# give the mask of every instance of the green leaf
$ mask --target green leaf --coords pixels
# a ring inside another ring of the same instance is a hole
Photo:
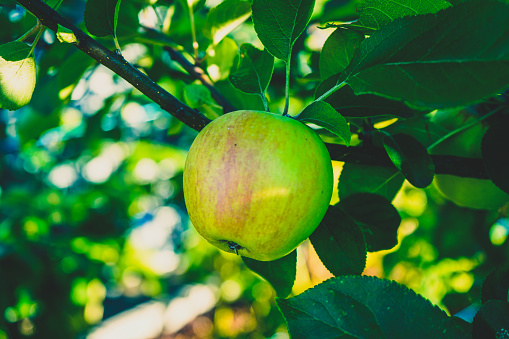
[[[351,136],[350,128],[345,118],[339,113],[329,104],[323,101],[315,101],[306,107],[295,119],[299,121],[312,123],[322,127],[335,134],[343,140],[347,146],[350,144]]]
[[[28,104],[32,97],[36,82],[36,71],[34,57],[30,55],[31,47],[21,42],[15,41],[0,45],[0,107],[9,110],[16,110]]]
[[[77,39],[73,31],[59,24],[58,25],[58,29],[56,35],[58,40],[63,43],[76,43]]]
[[[251,5],[248,1],[234,0],[226,0],[210,10],[208,13],[203,30],[204,35],[212,41],[213,45],[217,44],[227,35],[251,16]]]
[[[364,35],[352,30],[337,28],[326,40],[323,46],[320,55],[319,62],[320,78],[325,79],[336,74],[340,73],[346,69],[359,45],[364,39]]]
[[[509,166],[509,153],[505,150],[505,146],[509,144],[509,135],[508,133],[509,123],[500,123],[489,128],[483,137],[481,145],[481,150],[484,164],[487,172],[494,184],[507,193],[509,193],[509,178],[508,174]]]
[[[362,231],[352,219],[340,209],[338,205],[330,206],[325,216],[322,221],[312,234],[310,240],[321,261],[330,272],[336,276],[348,274],[361,274],[365,268],[367,251],[366,250],[366,243]]]
[[[285,300],[277,298],[277,303],[286,319],[292,338],[329,338],[350,337],[365,338],[369,337],[380,338],[411,338],[415,339],[442,338],[468,338],[470,334],[470,327],[468,323],[457,318],[447,316],[445,312],[408,288],[393,281],[367,276],[343,276],[331,279],[312,288],[297,296]],[[347,329],[366,332],[349,333]]]
[[[265,50],[260,50],[250,44],[242,44],[240,51],[240,64],[237,70],[230,75],[230,82],[237,88],[246,93],[253,93],[264,97],[267,88],[272,76],[274,66],[274,57]]]
[[[350,195],[363,192],[379,194],[392,201],[404,182],[404,178],[397,169],[389,167],[375,166],[366,165],[351,163],[344,163],[342,171],[339,179],[338,188],[339,196],[340,200],[345,198]]]
[[[364,117],[387,116],[394,116],[408,118],[422,112],[413,109],[402,102],[389,99],[380,96],[369,94],[356,95],[350,86],[346,85],[333,93],[324,100],[346,117]],[[327,79],[319,85],[315,97],[318,97],[334,86],[335,82],[334,79]],[[330,83],[334,80],[334,84]]]
[[[451,6],[451,4],[444,0],[429,0],[425,1],[419,0],[398,0],[394,1],[372,0],[364,0],[358,7],[358,11],[360,15],[357,25],[376,30],[380,29],[388,23],[398,18],[423,14],[433,13]]]
[[[267,50],[275,57],[288,63],[293,45],[297,39],[305,29],[311,17],[314,8],[315,0],[253,0],[252,9],[253,22],[255,30],[260,40]]]
[[[497,270],[488,275],[484,281],[482,285],[481,295],[481,299],[482,303],[486,303],[490,299],[499,300],[509,302],[509,269],[497,269]]]
[[[209,91],[205,86],[196,84],[189,84],[184,89],[183,96],[186,104],[192,108],[198,108],[204,105],[211,104],[215,103]]]
[[[95,60],[88,55],[80,51],[76,51],[63,61],[63,62],[60,66],[60,70],[57,75],[58,85],[58,89],[65,89],[70,86],[74,88],[83,75],[87,69],[95,63]],[[71,95],[72,91],[70,90],[66,93],[65,98]],[[61,94],[60,98],[61,97],[63,99]]]
[[[488,300],[477,313],[473,321],[473,329],[472,334],[474,339],[488,339],[486,338],[502,339],[509,338],[509,303],[498,300]]]
[[[398,212],[388,199],[382,196],[370,193],[358,193],[346,197],[340,200],[339,207],[362,227],[367,246],[367,250],[371,252],[390,249],[397,245],[398,241],[397,236],[397,231],[401,222],[401,218]]]
[[[212,46],[208,49],[207,54],[207,71],[209,75],[214,82],[227,79],[230,73],[231,68],[238,63],[238,47],[236,43],[233,39],[227,37],[222,40],[216,46]]]
[[[501,92],[509,86],[509,38],[507,20],[509,13],[509,4],[493,1],[472,1],[432,14],[398,19],[388,24],[362,43],[350,65],[340,80],[346,80],[357,94],[374,94],[402,101],[413,107],[424,108],[448,108],[469,105]]]
[[[98,37],[105,37],[111,35],[115,36],[116,28],[116,23],[118,18],[117,7],[117,3],[120,0],[87,0],[85,7],[84,19],[87,30],[92,34]]]
[[[434,176],[434,163],[425,146],[411,136],[406,134],[397,134],[395,135],[385,134],[383,141],[384,147],[393,164],[398,168],[409,182],[416,187],[420,188],[424,188],[428,186],[432,183]]]
[[[333,289],[315,288],[305,292],[299,296],[288,299],[277,299],[277,303],[287,322],[290,335],[294,339],[303,339],[344,338],[371,338],[376,339],[385,338],[380,328],[372,311],[365,305],[357,301],[351,297]]]
[[[258,110],[261,111],[265,110],[265,108],[262,99],[259,95],[251,94],[246,93],[239,90],[233,86],[229,80],[224,80],[216,83],[215,82],[215,86],[232,105],[238,109]]]
[[[296,249],[289,254],[279,259],[272,261],[264,262],[245,257],[241,257],[248,268],[260,275],[272,285],[279,297],[287,297],[291,292],[296,276],[296,268],[297,258]]]

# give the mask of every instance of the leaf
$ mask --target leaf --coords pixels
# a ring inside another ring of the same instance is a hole
[[[367,276],[341,276],[324,282],[312,288],[297,296],[285,300],[277,299],[278,305],[287,321],[290,334],[293,338],[326,338],[351,337],[344,333],[347,328],[359,331],[365,330],[364,334],[352,333],[353,337],[400,338],[426,339],[431,338],[468,338],[470,334],[470,327],[468,323],[457,318],[447,316],[445,312],[408,288],[393,281]],[[349,309],[356,310],[350,313]]]
[[[67,97],[71,95],[73,89],[81,78],[87,69],[95,63],[95,60],[88,55],[80,51],[76,51],[63,61],[60,66],[60,70],[57,75],[58,85],[58,89],[65,89],[70,86],[73,87],[69,89],[64,97]],[[61,94],[61,99],[64,99]]]
[[[481,144],[481,149],[483,161],[488,175],[495,185],[507,193],[509,193],[509,178],[508,174],[509,166],[509,153],[505,151],[505,145],[508,145],[509,141],[509,135],[508,133],[509,123],[500,123],[489,128],[484,135]]]
[[[329,35],[323,46],[320,54],[319,63],[320,77],[324,79],[336,74],[340,73],[345,70],[360,44],[364,39],[364,35],[352,30],[337,28],[334,32]]]
[[[421,112],[413,109],[407,105],[400,101],[393,100],[376,95],[368,94],[356,95],[350,86],[346,85],[336,91],[324,100],[346,117],[364,117],[387,116],[394,116],[408,118],[418,114],[422,114]],[[328,79],[319,85],[315,97],[318,97],[334,86]]]
[[[218,82],[214,85],[221,93],[232,105],[238,109],[258,110],[261,111],[265,110],[265,108],[262,99],[259,95],[245,93],[237,89],[228,80],[224,80]]]
[[[21,42],[15,41],[0,45],[0,107],[9,110],[16,110],[28,104],[32,97],[36,82],[36,70],[33,55],[30,55],[31,47]]]
[[[315,101],[306,107],[295,119],[299,121],[312,123],[322,127],[335,134],[343,140],[347,146],[350,144],[351,136],[350,128],[345,118],[327,103],[323,101]]]
[[[394,135],[386,134],[383,140],[384,147],[393,164],[398,168],[409,182],[416,187],[420,188],[424,188],[428,186],[432,183],[434,176],[434,163],[425,146],[411,136],[406,134],[398,134]]]
[[[361,274],[365,268],[366,260],[366,245],[362,231],[352,219],[340,209],[338,205],[330,206],[325,216],[322,221],[312,234],[310,240],[321,261],[330,272],[336,276],[348,274]]]
[[[98,37],[105,37],[111,35],[115,36],[116,28],[116,24],[118,16],[117,11],[117,3],[120,0],[87,0],[85,7],[84,19],[87,30],[92,34]]]
[[[509,338],[509,303],[498,300],[489,300],[482,306],[475,316],[473,322],[473,329],[472,334],[474,339],[486,339],[490,338],[497,339],[502,339]]]
[[[207,71],[214,83],[221,80],[227,79],[230,73],[231,68],[238,63],[238,47],[236,43],[233,39],[226,37],[220,42],[215,46],[208,49],[207,54]]]
[[[481,296],[481,300],[483,304],[492,299],[505,301],[509,303],[509,269],[497,269],[497,270],[488,275],[484,281],[482,285]]]
[[[423,108],[450,108],[472,104],[494,95],[509,87],[509,38],[507,20],[509,13],[509,4],[493,1],[472,1],[432,14],[398,19],[388,24],[363,42],[351,63],[340,80],[345,80],[353,89],[356,94],[374,94],[397,100],[401,100],[412,107]]]
[[[339,207],[349,216],[362,227],[367,246],[367,250],[371,252],[390,249],[397,245],[398,241],[397,235],[397,231],[401,222],[401,218],[398,212],[388,199],[380,195],[369,193],[358,193],[346,197],[340,200]]]
[[[252,9],[252,17],[255,30],[260,40],[267,50],[275,57],[288,63],[291,55],[291,51],[294,43],[306,27],[311,17],[314,8],[315,0],[253,0]]]
[[[248,268],[260,275],[272,285],[279,297],[287,297],[291,292],[296,276],[296,268],[297,258],[296,249],[289,254],[279,259],[272,261],[264,262],[245,257],[241,257]]]
[[[203,30],[204,35],[212,41],[213,45],[217,44],[227,35],[251,16],[251,5],[248,1],[234,0],[226,0],[210,10],[207,15]]]
[[[366,165],[351,163],[345,163],[340,176],[338,186],[338,191],[340,200],[345,198],[350,195],[363,192],[374,193],[381,195],[388,199],[390,201],[392,201],[404,182],[404,178],[397,169],[388,167]]]
[[[286,299],[277,299],[277,303],[287,322],[290,335],[294,339],[310,339],[315,338],[319,339],[328,338],[371,338],[375,339],[384,338],[383,334],[372,311],[363,304],[348,296],[334,289],[315,289],[310,293],[305,292],[297,297]]]
[[[201,85],[193,84],[185,86],[183,95],[186,104],[192,108],[199,108],[205,105],[216,104],[212,97],[210,92],[205,86]]]
[[[357,25],[376,30],[380,29],[388,23],[398,18],[423,14],[433,13],[451,6],[451,4],[444,0],[429,0],[425,1],[419,0],[400,0],[394,1],[372,0],[365,0],[359,4],[358,9],[360,16]]]
[[[274,65],[274,57],[265,50],[260,50],[250,44],[242,44],[240,51],[240,55],[241,55],[239,68],[235,72],[230,75],[230,82],[237,88],[246,93],[252,93],[257,94],[263,97],[270,81],[272,76]]]
[[[77,39],[73,31],[59,24],[58,25],[58,29],[56,35],[58,40],[63,43],[76,43]]]

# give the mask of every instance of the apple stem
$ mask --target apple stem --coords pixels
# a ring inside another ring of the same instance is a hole
[[[238,256],[238,250],[243,249],[241,248],[243,247],[238,244],[234,242],[230,241],[228,241],[227,244],[230,250],[234,251]]]

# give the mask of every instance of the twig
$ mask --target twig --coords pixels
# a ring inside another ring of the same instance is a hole
[[[43,25],[56,32],[59,24],[60,25],[72,31],[77,39],[73,44],[78,48],[109,69],[124,79],[159,105],[163,110],[167,111],[175,117],[187,125],[196,130],[201,130],[210,120],[197,111],[187,106],[165,90],[129,63],[121,56],[111,51],[87,35],[50,7],[40,0],[18,0],[19,4],[29,11],[41,21]]]

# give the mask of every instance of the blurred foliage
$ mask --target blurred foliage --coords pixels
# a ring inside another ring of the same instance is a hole
[[[250,271],[237,256],[220,252],[198,236],[189,224],[182,195],[182,173],[186,152],[196,134],[104,67],[94,64],[71,46],[58,43],[52,33],[46,30],[35,51],[38,68],[38,82],[31,104],[17,111],[0,111],[0,338],[70,338],[75,337],[108,338],[129,335],[148,328],[147,337],[182,338],[286,338],[286,325],[274,301],[275,293],[269,283]],[[455,314],[480,299],[481,282],[493,269],[507,261],[509,220],[494,213],[460,208],[444,200],[432,186],[422,191],[405,183],[393,202],[402,216],[398,245],[393,249],[369,254],[364,274],[390,278],[411,288],[451,314]],[[331,29],[322,30],[315,27],[330,20],[350,20],[355,18],[356,1],[318,1],[312,26],[297,41],[293,58],[291,114],[296,114],[312,100],[318,80],[318,53]],[[180,100],[197,82],[163,51],[161,43],[148,43],[141,34],[133,44],[133,30],[119,25],[119,40],[125,57]],[[187,1],[133,1],[125,9],[130,20],[137,17],[145,27],[162,27],[173,42],[192,55],[193,50]],[[330,277],[308,242],[298,252],[297,279],[292,291],[297,294]],[[18,5],[0,6],[1,21],[0,44],[17,39],[37,22]],[[268,91],[273,111],[282,111],[284,104],[284,65],[276,61],[273,79]],[[260,45],[249,20],[230,34],[239,47],[242,43]],[[84,0],[65,1],[59,11],[82,27]],[[194,19],[197,32],[202,29],[212,1],[195,8]],[[199,51],[205,69],[211,69],[213,58],[205,59],[210,42],[200,34],[198,39]],[[208,98],[199,105],[201,110],[213,115],[218,113],[218,104]],[[225,84],[225,95],[234,103],[250,102]],[[223,48],[225,59],[236,60],[238,51]],[[112,48],[113,41],[107,38],[100,41]],[[342,164],[335,163],[336,180]],[[128,312],[135,312],[138,316],[129,318]],[[143,314],[156,314],[143,319]]]

